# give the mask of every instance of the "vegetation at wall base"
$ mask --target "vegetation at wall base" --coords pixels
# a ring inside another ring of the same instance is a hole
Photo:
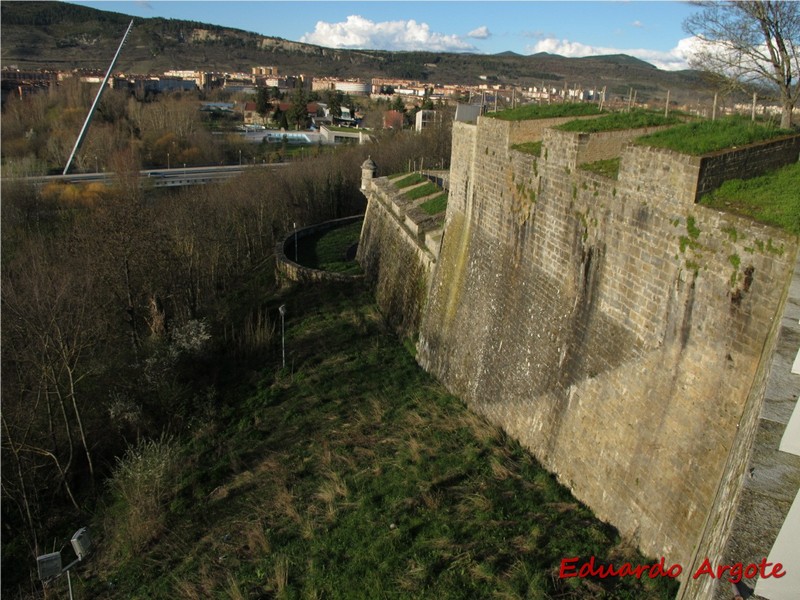
[[[740,179],[727,181],[719,188],[701,199],[701,203],[707,206],[743,215],[763,223],[779,227],[795,235],[800,235],[800,192],[797,185],[800,180],[800,163],[794,163],[769,174],[745,180]]]
[[[637,138],[634,143],[655,147],[670,149],[684,154],[699,155],[747,145],[791,134],[791,131],[781,129],[772,123],[754,122],[749,118],[741,116],[732,116],[713,120],[700,120],[682,124],[668,129]]]
[[[583,163],[578,166],[580,169],[598,174],[609,178],[616,179],[618,178],[621,161],[621,157],[616,157],[616,158],[600,160],[589,163]]]
[[[634,111],[612,113],[593,119],[571,121],[558,126],[555,128],[563,131],[591,133],[670,125],[674,125],[680,122],[679,118],[674,116],[665,117],[662,113],[658,113],[642,110],[632,110]]]
[[[627,548],[612,527],[598,521],[517,443],[473,413],[422,371],[397,338],[386,330],[369,292],[360,286],[293,287],[266,301],[286,304],[286,370],[274,359],[230,376],[242,382],[235,393],[218,398],[216,420],[198,421],[167,448],[172,486],[161,495],[159,519],[163,526],[133,553],[112,532],[134,508],[117,492],[109,496],[108,529],[103,530],[104,513],[98,514],[98,551],[85,566],[79,592],[89,597],[119,598],[300,597],[351,598],[486,598],[490,597],[671,598],[678,587],[671,581],[629,578],[597,580],[557,578],[561,557],[596,556],[598,560],[642,564],[652,562]]]
[[[603,113],[596,104],[584,103],[557,103],[552,104],[529,104],[514,108],[494,113],[488,113],[484,116],[509,121],[518,121],[567,117],[580,116],[599,115]]]

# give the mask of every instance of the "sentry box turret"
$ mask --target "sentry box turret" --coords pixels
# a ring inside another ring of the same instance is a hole
[[[82,561],[89,552],[91,547],[91,541],[87,528],[83,527],[74,534],[71,540],[72,547],[78,559]]]

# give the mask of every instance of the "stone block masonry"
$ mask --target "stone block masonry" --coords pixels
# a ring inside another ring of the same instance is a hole
[[[584,502],[648,554],[684,566],[684,577],[703,556],[719,557],[728,532],[724,516],[736,500],[743,459],[749,452],[754,419],[763,396],[765,365],[774,345],[775,321],[797,253],[797,240],[779,231],[695,204],[703,160],[668,151],[624,144],[630,131],[608,136],[602,144],[588,136],[541,128],[543,146],[540,158],[509,150],[520,126],[480,117],[477,125],[454,123],[449,200],[440,252],[429,265],[426,294],[408,307],[416,311],[407,325],[418,324],[418,362],[455,393],[522,442]],[[408,285],[408,276],[380,275],[384,258],[400,253],[421,257],[419,241],[404,235],[370,233],[374,229],[397,227],[397,219],[384,207],[379,186],[372,189],[362,242],[368,236],[380,299],[380,286]],[[618,180],[580,171],[580,163],[614,145],[622,155]],[[409,249],[387,249],[403,238]],[[683,586],[681,594],[703,594]]]
[[[415,337],[419,330],[421,315],[427,298],[431,276],[441,239],[441,230],[421,230],[417,227],[410,228],[408,222],[408,211],[414,207],[398,193],[385,177],[364,182],[369,201],[356,259],[363,266],[366,281],[375,288],[377,303],[388,322],[402,337]]]

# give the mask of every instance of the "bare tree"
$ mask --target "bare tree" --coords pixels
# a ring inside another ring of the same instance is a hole
[[[702,43],[689,61],[692,66],[716,75],[731,83],[739,85],[748,84],[762,86],[766,84],[777,89],[782,111],[781,127],[789,129],[792,124],[792,111],[800,95],[800,4],[790,0],[778,1],[763,0],[735,1],[720,1],[698,2],[703,9],[686,20],[684,26],[687,32],[697,37]]]

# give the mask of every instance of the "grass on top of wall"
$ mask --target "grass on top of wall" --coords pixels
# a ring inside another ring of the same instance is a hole
[[[608,114],[595,119],[570,121],[555,128],[563,131],[574,132],[592,133],[608,131],[612,131],[679,124],[679,117],[672,116],[666,117],[662,114],[641,110]]]
[[[621,161],[621,157],[617,157],[615,158],[595,161],[590,163],[583,163],[579,165],[580,169],[598,174],[613,179],[617,179],[618,177]]]
[[[527,142],[516,144],[511,145],[511,149],[528,154],[538,157],[541,156],[543,141],[537,141],[535,142]]]
[[[767,175],[744,180],[740,179],[727,181],[719,188],[701,198],[701,204],[715,208],[743,215],[763,223],[779,227],[796,235],[800,235],[800,194],[797,189],[800,181],[800,163],[794,163]]]
[[[579,116],[598,115],[603,114],[596,104],[582,103],[575,103],[573,104],[530,104],[485,115],[488,117],[509,121],[518,121]]]
[[[423,185],[407,191],[403,193],[408,199],[414,200],[434,194],[439,191],[441,191],[441,188],[432,182],[429,181]]]
[[[419,205],[419,208],[429,215],[436,215],[446,210],[448,198],[448,194],[444,192]]]
[[[409,187],[428,180],[428,178],[424,176],[419,173],[411,173],[400,179],[396,181],[392,181],[394,186],[399,189]],[[393,179],[394,177],[398,177],[403,174],[397,174],[389,177],[389,179]]]
[[[792,132],[767,123],[754,122],[744,116],[731,116],[712,121],[706,120],[684,123],[675,127],[643,136],[634,141],[638,144],[669,149],[685,154],[700,155],[726,149],[748,145],[753,143],[791,134]]]

